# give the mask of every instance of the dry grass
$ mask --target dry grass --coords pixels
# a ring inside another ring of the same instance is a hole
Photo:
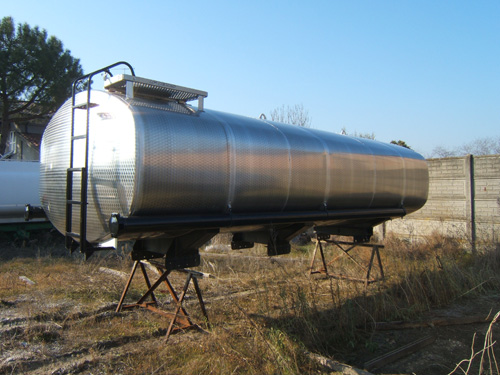
[[[196,331],[186,331],[172,336],[167,346],[160,337],[167,325],[165,319],[145,311],[134,310],[115,314],[114,309],[121,293],[125,280],[98,270],[103,266],[129,273],[131,264],[128,258],[121,259],[111,255],[96,257],[87,263],[77,258],[45,256],[11,259],[0,264],[0,312],[5,311],[11,321],[8,325],[4,322],[0,332],[2,361],[0,373],[46,372],[70,368],[66,373],[179,374],[250,374],[261,373],[292,374],[322,372],[318,364],[312,362],[305,352],[309,351],[349,362],[352,348],[371,345],[373,321],[413,320],[433,308],[447,305],[468,297],[496,290],[500,287],[500,249],[493,245],[475,255],[452,240],[435,236],[424,243],[414,244],[389,238],[382,253],[387,280],[365,288],[363,284],[307,275],[313,245],[296,247],[290,255],[267,259],[264,248],[226,253],[202,252],[203,265],[199,269],[216,277],[200,280],[211,324],[206,335]],[[204,322],[194,298],[187,300],[187,306],[195,321]],[[137,298],[145,287],[138,277],[133,282],[130,298]],[[5,360],[24,344],[25,358],[16,360]],[[180,288],[185,276],[176,274],[172,278],[174,285]],[[159,300],[169,301],[168,294],[160,289]],[[341,268],[347,269],[350,263],[339,260]],[[31,285],[19,277],[24,275],[36,284]],[[326,249],[327,256],[332,256],[334,249],[330,247]]]
[[[447,375],[458,374],[462,374],[466,375],[474,373],[473,370],[473,363],[479,366],[478,373],[481,374],[500,374],[498,362],[494,350],[496,342],[493,338],[493,327],[497,322],[500,316],[500,312],[498,312],[492,320],[486,333],[483,346],[480,350],[476,351],[475,345],[476,334],[474,334],[472,341],[470,357],[459,362],[453,370]]]

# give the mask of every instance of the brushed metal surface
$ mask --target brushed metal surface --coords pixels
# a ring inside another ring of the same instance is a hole
[[[426,202],[428,190],[428,173],[426,161],[417,153],[398,146],[305,128],[214,111],[197,112],[178,104],[140,99],[126,99],[121,95],[93,90],[91,101],[97,105],[90,109],[88,238],[89,242],[101,242],[110,238],[108,220],[112,212],[125,216],[200,215],[206,214],[245,213],[384,208],[403,208],[412,213]],[[41,157],[41,202],[49,218],[58,230],[64,232],[66,169],[69,164],[71,102],[66,102],[55,115],[47,127],[42,140]],[[82,133],[85,122],[84,111],[77,111],[76,128]],[[77,147],[75,165],[83,164],[83,143]],[[78,196],[79,182],[75,173],[74,195]],[[79,212],[75,208],[72,221],[78,226]]]

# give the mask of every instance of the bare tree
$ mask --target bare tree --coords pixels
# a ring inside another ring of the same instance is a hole
[[[481,155],[500,154],[500,135],[499,137],[485,138],[480,138],[466,144],[462,145],[459,149],[459,153],[463,155],[470,154],[477,155]]]
[[[311,127],[311,118],[308,112],[302,104],[296,104],[292,106],[288,106],[283,105],[272,110],[271,109],[270,116],[272,121],[290,124],[305,127]]]
[[[443,146],[438,146],[433,149],[431,153],[430,157],[444,158],[445,157],[461,156],[469,154],[476,155],[483,155],[500,154],[500,136],[495,137],[491,137],[481,138],[477,139],[453,149],[447,148]]]
[[[358,133],[357,131],[353,131],[355,132],[351,134],[347,131],[346,127],[343,127],[341,130],[341,134],[344,135],[349,135],[355,137],[369,139],[375,140],[376,136],[375,137],[375,133]]]
[[[450,149],[443,146],[436,146],[431,153],[430,157],[442,158],[447,157],[457,156],[456,152],[455,151]]]

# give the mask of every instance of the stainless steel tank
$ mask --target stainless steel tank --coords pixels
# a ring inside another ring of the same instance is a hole
[[[428,195],[428,169],[423,157],[411,150],[394,145],[269,121],[209,110],[201,111],[187,105],[181,100],[163,100],[157,97],[128,97],[119,92],[92,91],[89,113],[88,200],[87,240],[92,243],[100,243],[111,238],[109,219],[114,212],[123,217],[202,217],[232,215],[284,214],[293,212],[294,218],[302,213],[359,210],[363,212],[385,209],[404,209],[407,214],[423,207]],[[66,178],[70,155],[71,103],[69,99],[53,117],[44,133],[41,148],[41,202],[49,219],[60,232],[65,232]],[[75,135],[83,134],[86,124],[86,110],[75,110]],[[84,139],[75,141],[74,166],[84,165]],[[234,231],[239,230],[237,221],[216,224]],[[76,103],[86,101],[85,94],[76,96]],[[79,222],[78,210],[74,210],[73,221]],[[311,219],[314,224],[321,224],[321,219]],[[253,220],[252,225],[258,224],[258,218]]]

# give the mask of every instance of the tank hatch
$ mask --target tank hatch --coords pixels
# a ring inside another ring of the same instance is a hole
[[[150,99],[170,100],[184,103],[189,101],[198,100],[198,110],[203,112],[203,100],[207,97],[208,93],[204,91],[185,87],[130,75],[123,74],[107,78],[103,87],[110,92],[118,92],[123,94],[128,98],[140,97]]]

